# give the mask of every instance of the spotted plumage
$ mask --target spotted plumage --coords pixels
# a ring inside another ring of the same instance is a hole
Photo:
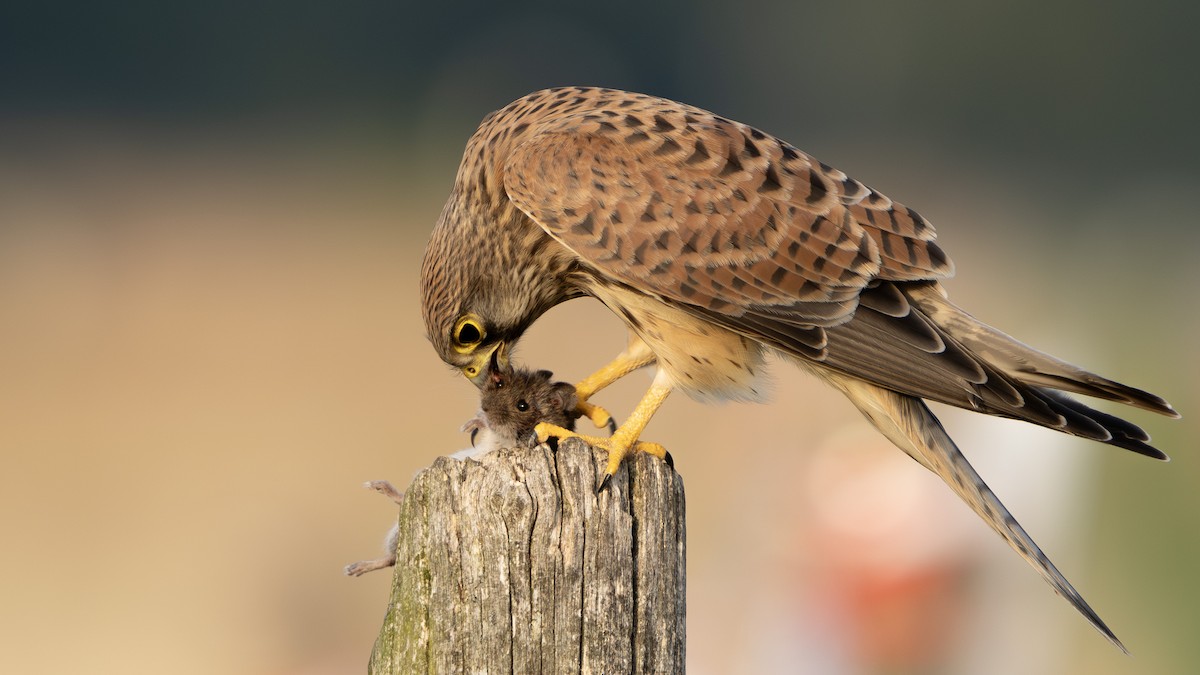
[[[940,477],[1114,643],[1121,644],[1042,553],[960,454],[922,399],[1021,420],[1164,459],[1140,427],[1092,409],[1062,392],[1090,395],[1177,416],[1162,398],[1092,374],[1032,349],[971,317],[948,301],[940,282],[953,274],[953,264],[936,243],[934,229],[921,215],[767,133],[697,108],[654,97],[609,89],[565,88],[532,93],[486,117],[468,143],[452,192],[427,248],[422,271],[422,297],[428,335],[439,355],[482,387],[488,369],[539,315],[559,302],[586,294],[598,299],[625,320],[633,336],[619,359],[578,385],[581,410],[595,412],[587,398],[633,369],[654,363],[659,371],[643,402],[610,439],[594,439],[610,450],[609,475],[631,448],[662,454],[661,446],[638,441],[646,422],[674,388],[700,398],[757,398],[764,351],[779,351],[843,391],[890,440]],[[567,433],[542,425],[538,434]]]

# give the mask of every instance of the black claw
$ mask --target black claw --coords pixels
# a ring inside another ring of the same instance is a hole
[[[614,434],[617,430],[617,426],[614,419],[610,417],[607,425],[610,436]]]
[[[609,484],[612,474],[606,473],[601,479],[596,489],[597,494],[603,491]]]
[[[472,448],[475,448],[476,439],[479,429],[477,428],[472,428],[470,435],[470,439]]]
[[[669,451],[666,450],[664,459],[668,466],[673,469],[675,468],[675,464],[672,456]]]

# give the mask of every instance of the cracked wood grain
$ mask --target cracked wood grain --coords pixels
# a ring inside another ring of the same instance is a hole
[[[441,458],[415,478],[399,511],[400,533],[390,601],[370,662],[371,675],[419,673],[683,673],[685,646],[685,556],[684,495],[681,477],[661,460],[640,454],[627,460],[603,493],[594,490],[606,456],[576,439],[567,439],[555,453],[547,448],[504,450],[467,462]]]

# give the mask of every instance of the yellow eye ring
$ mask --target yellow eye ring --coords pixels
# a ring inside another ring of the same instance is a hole
[[[459,319],[452,333],[452,338],[456,350],[464,353],[472,351],[485,339],[486,333],[480,320],[472,315],[468,315]]]

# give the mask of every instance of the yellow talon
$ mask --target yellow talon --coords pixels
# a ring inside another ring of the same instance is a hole
[[[552,424],[540,423],[534,427],[539,442],[544,442],[553,436],[559,439],[578,437],[591,445],[605,449],[609,455],[605,472],[596,490],[602,489],[619,468],[622,461],[630,452],[645,452],[670,462],[666,449],[658,443],[639,441],[638,438],[651,417],[670,392],[671,388],[664,375],[660,374],[627,421],[608,438],[601,438],[586,436]]]
[[[561,440],[574,437],[579,438],[592,445],[598,445],[608,439],[583,435],[560,426],[542,422],[536,425],[534,431],[537,437],[539,443],[543,443],[552,437]]]
[[[601,488],[606,483],[610,477],[616,473],[625,457],[634,452],[643,452],[665,460],[668,453],[664,447],[658,443],[638,441],[630,446],[605,447],[609,454],[605,474],[601,481]],[[605,443],[604,446],[611,446],[611,443]]]
[[[665,447],[658,443],[641,441],[626,442],[619,438],[620,430],[613,437],[603,438],[583,435],[559,426],[547,423],[538,423],[534,430],[540,444],[552,437],[561,440],[568,438],[578,438],[592,446],[603,449],[608,452],[608,460],[605,471],[597,487],[597,492],[607,485],[609,479],[617,472],[623,459],[633,452],[644,452],[664,460],[671,462]]]
[[[584,401],[577,404],[574,411],[581,416],[588,418],[596,428],[607,428],[610,434],[614,433],[616,428],[615,423],[610,413],[605,408]]]

